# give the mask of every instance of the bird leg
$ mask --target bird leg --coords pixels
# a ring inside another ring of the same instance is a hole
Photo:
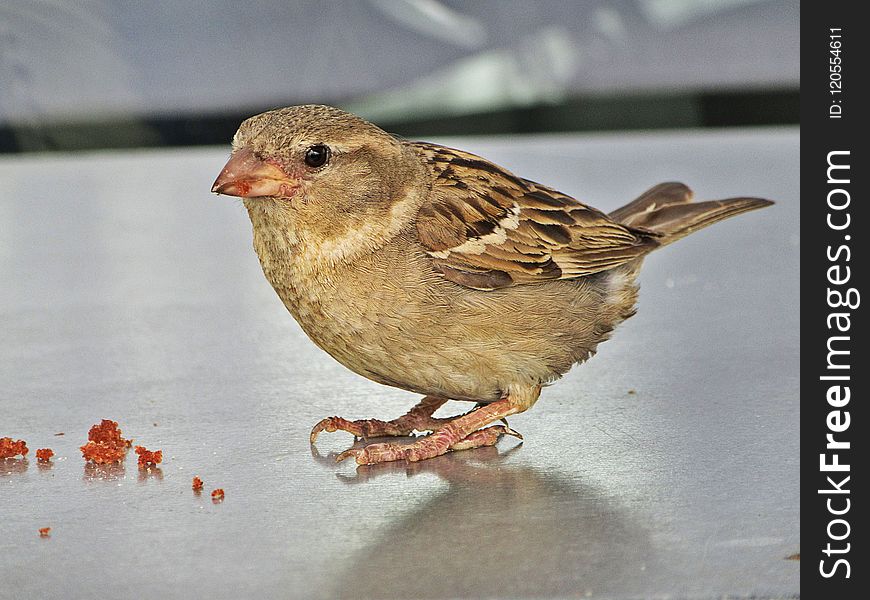
[[[502,434],[519,435],[507,427],[501,425],[486,427],[494,422],[516,413],[522,412],[534,404],[540,392],[540,386],[513,389],[506,397],[449,420],[431,434],[410,444],[382,443],[370,444],[361,448],[350,449],[340,454],[336,460],[340,461],[353,456],[358,464],[372,464],[400,460],[415,462],[444,454],[450,450],[463,450],[482,446],[493,445]]]
[[[500,438],[504,435],[510,435],[522,440],[523,436],[509,427],[502,425],[497,425],[484,428],[473,432],[461,440],[451,445],[449,449],[452,451],[464,450],[495,445]]]
[[[432,414],[448,400],[432,396],[426,396],[406,414],[390,421],[383,421],[375,419],[368,419],[351,421],[336,416],[323,419],[313,428],[310,437],[310,443],[314,443],[320,432],[324,431],[331,432],[339,430],[346,431],[359,438],[365,438],[387,436],[407,436],[413,431],[434,431],[449,421],[449,419],[433,418]]]

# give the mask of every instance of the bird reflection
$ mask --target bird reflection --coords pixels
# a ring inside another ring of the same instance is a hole
[[[362,483],[377,477],[404,471],[408,476],[423,472],[433,472],[433,466],[448,464],[442,458],[448,457],[455,458],[458,453],[448,453],[437,460],[431,459],[417,462],[395,461],[370,465],[357,465],[355,476],[349,476],[338,473],[336,477],[347,483]],[[493,446],[484,447],[472,450],[463,450],[460,455],[464,454],[467,458],[486,462],[503,459],[517,451],[523,445],[520,441],[507,450],[501,452]],[[363,439],[355,438],[355,442],[351,448],[361,448],[370,443],[389,442],[400,444],[410,444],[417,440],[419,436],[400,436],[396,437],[373,438]],[[315,444],[311,444],[311,455],[317,463],[334,470],[336,465],[336,461],[340,453],[331,451],[324,455],[320,454]],[[461,463],[468,462],[462,459]]]
[[[343,570],[332,579],[335,586],[329,593],[336,597],[433,597],[508,596],[512,597],[641,594],[650,589],[647,573],[666,574],[672,570],[655,552],[648,529],[625,509],[619,500],[578,479],[543,468],[516,464],[520,444],[503,451],[494,446],[452,453],[416,463],[387,463],[357,467],[356,475],[340,477],[347,485],[371,485],[367,501],[377,501],[378,477],[403,472],[412,477],[421,473],[433,474],[449,484],[448,488],[371,535],[371,542],[342,562]],[[312,447],[315,460],[334,469],[334,454],[322,456]]]
[[[474,463],[502,461],[523,447],[521,441],[505,451],[499,451],[494,445],[471,450],[465,450],[460,453],[452,453],[431,459],[417,462],[395,461],[370,465],[358,465],[354,476],[337,473],[336,477],[348,484],[364,483],[381,476],[403,472],[409,477],[421,473],[433,473],[448,481],[456,481],[466,476],[472,478],[485,475],[486,471],[479,473],[480,469],[472,468]],[[315,445],[311,445],[312,457],[319,463],[334,470],[338,452],[330,452],[324,456],[319,453]],[[399,438],[387,438],[359,440],[353,445],[354,449],[378,441],[390,441],[396,443],[411,443],[417,438],[411,437],[401,437]]]

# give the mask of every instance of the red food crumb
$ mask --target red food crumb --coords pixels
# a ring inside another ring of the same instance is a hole
[[[223,488],[217,488],[211,492],[212,501],[216,503],[221,502],[225,499],[224,498],[225,494]]]
[[[200,492],[203,488],[203,484],[204,486],[202,479],[198,476],[194,476],[192,484],[192,489],[196,492]]]
[[[132,440],[122,438],[122,432],[118,427],[118,423],[107,419],[103,419],[100,424],[92,426],[88,434],[88,440],[96,443],[100,443],[115,446],[122,446],[129,448],[132,444]]]
[[[54,455],[53,449],[45,448],[41,448],[36,450],[36,456],[38,460],[44,462],[50,460]]]
[[[125,439],[121,436],[121,431],[118,427],[118,423],[104,418],[101,423],[92,426],[88,434],[88,441],[85,445],[80,447],[85,460],[98,464],[104,464],[120,462],[125,458],[127,449],[131,446],[131,440]]]
[[[80,448],[84,459],[97,464],[105,464],[121,462],[126,457],[126,447],[117,447],[90,441]]]
[[[0,439],[0,459],[9,458],[19,455],[23,457],[28,453],[29,449],[28,449],[24,440],[13,441],[12,438],[4,437]]]
[[[144,446],[136,446],[135,451],[138,456],[138,465],[141,467],[153,466],[162,462],[162,450],[152,451],[148,451]]]
[[[42,528],[38,529],[40,537],[50,537],[50,535],[51,527],[44,527]]]

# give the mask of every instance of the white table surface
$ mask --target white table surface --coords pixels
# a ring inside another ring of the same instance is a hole
[[[28,441],[28,459],[0,461],[0,598],[289,598],[542,597],[649,598],[791,597],[799,592],[799,563],[785,558],[799,551],[799,166],[799,133],[796,128],[751,130],[452,139],[443,141],[484,155],[531,179],[549,184],[607,211],[661,180],[685,180],[702,199],[752,194],[777,200],[776,206],[718,224],[653,254],[645,263],[638,314],[619,328],[594,358],[545,391],[535,408],[510,420],[526,439],[413,464],[392,464],[358,469],[348,461],[336,466],[327,455],[350,446],[349,434],[322,434],[315,457],[308,443],[309,428],[323,416],[393,418],[418,400],[411,394],[369,382],[345,370],[306,338],[264,279],[251,246],[250,224],[240,202],[208,192],[228,153],[226,147],[0,157],[0,435]],[[140,474],[132,454],[121,469],[88,469],[78,451],[91,424],[112,417],[140,444],[165,452],[160,473]],[[34,449],[49,446],[57,454],[50,469],[38,467]],[[194,473],[206,480],[206,493],[197,499],[189,487]],[[227,490],[224,503],[213,506],[207,492],[217,486]],[[50,539],[36,532],[52,526]]]

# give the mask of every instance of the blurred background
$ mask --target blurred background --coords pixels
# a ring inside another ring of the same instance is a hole
[[[372,0],[231,2],[226,0],[155,0],[147,2],[116,0],[12,0],[0,4],[0,151],[9,152],[227,143],[242,118],[269,108],[309,102],[333,104],[358,113],[395,132],[408,136],[792,124],[798,121],[799,55],[799,2],[787,0],[476,0]]]

